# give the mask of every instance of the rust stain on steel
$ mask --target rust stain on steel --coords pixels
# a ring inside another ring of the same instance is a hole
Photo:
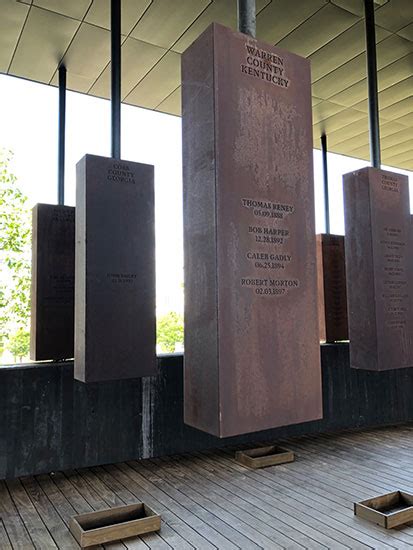
[[[36,204],[32,212],[32,260],[31,305],[30,358],[37,361],[43,360],[74,358],[74,289],[75,267],[75,207],[59,205]]]
[[[345,263],[344,236],[340,235],[326,234],[320,234],[316,236],[317,242],[317,264],[320,341],[325,342],[331,342],[348,340],[348,325],[345,268]]]
[[[310,72],[309,61],[213,23],[183,55],[182,70],[185,286],[185,422],[199,429],[223,437],[322,418],[320,359],[318,324],[313,182]]]
[[[346,235],[345,240],[346,267],[351,367],[381,371],[413,366],[413,320],[412,285],[413,277],[411,256],[412,246],[412,236],[409,205],[409,189],[407,176],[373,168],[364,169],[344,175],[344,196]]]

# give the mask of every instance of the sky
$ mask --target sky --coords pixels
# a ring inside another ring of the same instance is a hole
[[[157,293],[157,314],[161,315],[173,311],[183,312],[183,275],[181,125],[180,118],[122,104],[122,159],[155,165],[155,194]],[[39,203],[57,203],[57,168],[58,92],[56,88],[0,74],[0,146],[14,151],[14,159],[12,167],[20,188],[28,197],[30,206]],[[110,157],[110,102],[72,92],[67,92],[66,133],[65,204],[75,206],[75,164],[87,153]]]
[[[122,104],[122,159],[132,161],[153,164],[155,169],[156,264],[157,268],[157,314],[183,310],[183,298],[182,287],[183,279],[181,118]],[[30,205],[57,202],[57,143],[58,121],[58,88],[0,74],[0,146],[14,151],[13,170],[18,179],[19,188],[28,196]],[[86,153],[110,156],[110,105],[109,101],[73,92],[67,92],[66,139],[65,204],[75,206],[75,165]],[[344,218],[342,188],[342,174],[367,166],[368,162],[329,153],[328,158],[329,171],[330,225],[331,233],[344,234]],[[314,149],[314,176],[316,233],[325,231],[321,156],[320,151]],[[402,170],[396,170],[410,176],[410,187],[411,205],[413,196],[413,174]]]

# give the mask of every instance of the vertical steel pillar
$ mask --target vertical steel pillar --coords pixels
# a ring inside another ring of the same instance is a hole
[[[237,9],[238,21],[238,30],[243,33],[255,38],[256,34],[256,0],[238,0],[237,3],[238,11]]]
[[[330,235],[330,225],[329,202],[328,174],[327,147],[327,136],[323,133],[321,136],[322,165],[323,167],[323,179],[324,199],[325,221],[325,232]]]
[[[64,65],[61,65],[58,70],[59,88],[59,101],[58,124],[58,205],[64,205],[65,183],[65,136],[66,114],[66,69]]]
[[[377,70],[376,40],[375,31],[375,23],[374,4],[373,0],[364,0],[365,14],[365,29],[366,45],[367,67],[368,95],[369,119],[370,149],[370,153],[371,163],[373,167],[380,168],[381,163],[380,144],[379,110],[378,101]]]
[[[120,159],[121,151],[121,0],[111,0],[111,154],[113,158]]]

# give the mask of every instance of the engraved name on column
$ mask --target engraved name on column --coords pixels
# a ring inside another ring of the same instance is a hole
[[[293,258],[287,247],[290,234],[288,219],[293,216],[295,210],[293,205],[266,199],[245,197],[241,199],[241,208],[249,209],[251,220],[247,230],[250,237],[250,248],[245,252],[245,256],[249,263],[252,274],[242,277],[240,283],[241,287],[250,288],[259,296],[282,296],[300,287],[300,281],[296,278],[282,277],[282,273],[288,266],[293,265]],[[245,47],[245,63],[241,64],[241,72],[252,77],[264,80],[280,87],[287,88],[290,83],[285,71],[283,58],[247,43]]]
[[[301,286],[298,278],[285,278],[280,275],[294,261],[292,255],[288,250],[288,243],[290,232],[288,218],[294,215],[294,205],[273,202],[265,200],[241,198],[241,207],[249,209],[251,217],[251,223],[248,227],[248,233],[250,237],[251,247],[244,255],[250,263],[253,275],[242,277],[240,283],[242,287],[254,288],[255,294],[263,296],[281,296]]]
[[[120,163],[114,163],[113,168],[109,168],[107,172],[107,181],[112,183],[127,184],[131,184],[135,185],[136,183],[134,176],[128,165],[124,162]],[[106,272],[106,280],[116,286],[123,285],[131,285],[136,281],[137,273],[133,273],[127,272],[128,273],[116,272]]]
[[[384,309],[386,326],[395,329],[405,329],[407,322],[407,316],[408,310],[406,306],[409,297],[408,292],[406,246],[406,236],[402,224],[392,222],[391,224],[386,224],[380,227],[380,251],[382,258],[382,274],[383,278],[382,285],[382,296],[384,304]],[[395,178],[386,174],[382,174],[381,183],[382,189],[391,193],[400,193],[400,182]]]

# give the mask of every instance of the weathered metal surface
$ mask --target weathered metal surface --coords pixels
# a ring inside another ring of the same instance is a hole
[[[320,341],[325,342],[331,342],[348,340],[348,326],[345,269],[345,262],[344,237],[340,235],[326,234],[320,234],[316,236],[317,242],[318,294]]]
[[[322,409],[318,326],[312,151],[310,80],[309,63],[304,59],[218,25],[214,24],[184,53],[182,67],[184,194],[185,316],[185,421],[192,426],[222,437],[322,418]]]
[[[76,228],[75,363],[75,378],[85,382],[131,378],[156,374],[155,315],[155,244],[154,221],[154,171],[152,166],[90,155],[86,155],[77,165]]]
[[[61,205],[37,204],[32,210],[32,264],[30,356],[32,360],[45,360],[74,358],[74,282],[75,260],[75,208]]]
[[[409,207],[408,177],[398,174],[373,168],[364,169],[344,175],[344,195],[346,231],[345,244],[351,366],[355,368],[381,371],[413,366],[413,346],[412,269],[411,261],[412,237]]]

